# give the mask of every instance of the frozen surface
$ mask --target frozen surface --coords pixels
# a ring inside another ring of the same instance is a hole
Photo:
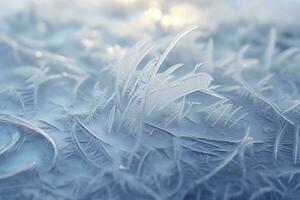
[[[199,0],[176,1],[116,0],[112,1],[96,0],[4,0],[0,2],[0,200],[52,200],[56,199],[101,200],[153,200],[208,200],[212,199],[237,200],[276,199],[299,200],[300,194],[300,29],[298,20],[300,16],[300,1],[296,0],[246,0],[235,0],[228,2],[217,0]]]

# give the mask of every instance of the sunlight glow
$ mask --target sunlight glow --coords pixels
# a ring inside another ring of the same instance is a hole
[[[204,11],[199,8],[196,8],[190,4],[184,3],[182,3],[176,4],[169,8],[163,9],[162,8],[162,4],[158,2],[152,2],[149,6],[149,8],[145,11],[143,16],[148,22],[153,23],[158,23],[161,27],[166,28],[181,28],[188,25],[196,24],[201,26],[202,25],[206,25],[208,21],[207,20],[207,15]]]
[[[159,21],[161,20],[163,16],[162,11],[158,8],[154,7],[150,7],[145,13],[145,17],[153,21]]]
[[[136,2],[139,0],[114,0],[117,2],[115,3],[126,4],[131,4]]]
[[[177,27],[179,28],[188,25],[194,24],[201,25],[205,25],[207,22],[207,18],[206,13],[204,13],[201,9],[197,9],[192,6],[189,4],[177,4],[170,8],[170,9],[161,19],[161,25],[164,27]]]

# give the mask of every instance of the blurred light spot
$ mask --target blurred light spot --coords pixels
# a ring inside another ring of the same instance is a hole
[[[153,21],[160,21],[163,15],[161,10],[158,8],[154,7],[150,7],[145,13],[145,17]]]
[[[123,4],[131,4],[136,2],[137,1],[139,0],[114,0],[118,3]]]
[[[111,59],[119,59],[124,56],[125,52],[125,50],[121,47],[118,45],[109,45],[108,47],[107,45],[106,52],[106,53],[110,60]]]
[[[207,19],[207,15],[204,11],[199,8],[196,8],[190,4],[177,4],[170,8],[168,12],[166,12],[166,14],[162,16],[161,21],[161,25],[164,27],[171,27],[180,28],[189,25],[196,24],[202,26],[207,24],[208,23]]]
[[[106,4],[106,5],[110,4],[112,5],[116,4],[125,5],[129,5],[135,3],[140,0],[112,0],[108,1],[102,0],[78,0],[79,4],[84,5],[89,5],[100,6]]]
[[[122,170],[128,170],[128,167],[126,167],[123,165],[119,165],[119,169]]]
[[[39,58],[43,56],[41,55],[43,55],[41,51],[36,51],[35,54],[35,56]]]
[[[94,46],[94,42],[92,40],[85,38],[81,40],[81,42],[87,49],[88,47],[88,49],[93,47]]]

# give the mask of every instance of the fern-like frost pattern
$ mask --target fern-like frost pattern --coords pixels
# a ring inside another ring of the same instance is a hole
[[[120,46],[110,46],[107,51],[101,50],[111,42],[127,43],[118,37],[107,36],[101,27],[85,27],[82,21],[54,23],[50,18],[41,19],[34,7],[0,18],[0,200],[60,199],[65,200],[204,200],[273,199],[300,200],[300,124],[300,29],[293,26],[273,26],[266,24],[246,22],[242,24],[235,22],[222,24],[209,31],[202,27],[190,26],[165,37],[141,40],[126,50]]]

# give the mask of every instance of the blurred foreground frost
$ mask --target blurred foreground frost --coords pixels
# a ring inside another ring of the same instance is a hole
[[[300,76],[299,63],[300,30],[297,20],[300,12],[300,4],[298,0],[234,1],[227,3],[220,1],[169,1],[117,0],[113,1],[93,0],[23,0],[23,1],[0,1],[0,177],[0,199],[80,199],[84,200],[95,199],[209,199],[298,199],[300,195],[299,151],[300,129]]]

